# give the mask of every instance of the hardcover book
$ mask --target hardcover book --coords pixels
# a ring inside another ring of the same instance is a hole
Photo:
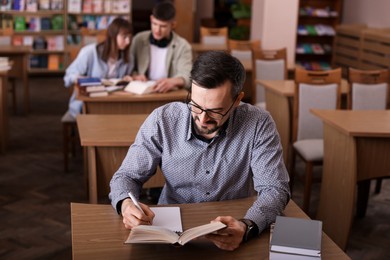
[[[77,80],[77,84],[80,86],[92,86],[101,85],[101,79],[99,78],[91,77],[88,77],[84,78],[78,78]]]
[[[322,225],[321,221],[288,217],[277,216],[270,244],[270,248],[271,252],[298,255],[317,257],[321,256]]]

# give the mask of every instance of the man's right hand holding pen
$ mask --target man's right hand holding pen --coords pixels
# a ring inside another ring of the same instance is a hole
[[[129,193],[129,195],[134,199],[128,198],[122,201],[121,211],[123,218],[123,222],[125,226],[125,228],[130,229],[136,226],[141,225],[151,225],[153,221],[155,215],[153,211],[146,205],[138,202],[136,198]]]

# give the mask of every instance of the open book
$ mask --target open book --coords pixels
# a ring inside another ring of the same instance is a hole
[[[146,94],[154,92],[154,88],[156,84],[156,81],[131,81],[125,88],[124,90],[131,93],[138,94]]]
[[[123,87],[128,85],[129,83],[130,82],[122,79],[116,78],[112,78],[110,79],[102,79],[101,81],[103,85],[108,86],[123,86]]]
[[[211,223],[195,227],[187,230],[181,233],[177,233],[169,229],[159,226],[154,226],[142,225],[132,228],[132,229],[125,243],[163,243],[183,245],[195,238],[217,231],[226,227],[226,225],[220,222],[211,222]]]

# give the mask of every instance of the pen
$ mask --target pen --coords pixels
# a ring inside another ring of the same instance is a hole
[[[142,209],[138,201],[134,195],[130,192],[128,192],[128,194],[130,197],[135,206],[145,215],[146,215],[144,211]]]

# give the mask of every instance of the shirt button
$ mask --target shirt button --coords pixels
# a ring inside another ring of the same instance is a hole
[[[206,192],[206,195],[210,195],[210,192]]]
[[[207,170],[206,173],[207,174],[211,173]]]

